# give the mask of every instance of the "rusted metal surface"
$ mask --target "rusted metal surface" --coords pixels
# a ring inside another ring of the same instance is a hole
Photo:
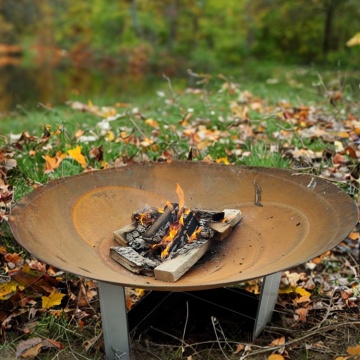
[[[233,166],[195,162],[176,162],[171,164],[151,164],[130,166],[86,173],[53,181],[35,190],[17,203],[13,208],[9,223],[15,237],[20,244],[36,257],[63,270],[86,277],[127,286],[169,291],[198,290],[224,286],[259,277],[286,269],[315,257],[334,247],[352,231],[358,219],[357,207],[352,199],[335,185],[323,179],[287,170]],[[225,208],[236,208],[241,210],[244,219],[228,238],[215,248],[202,260],[176,283],[168,283],[144,276],[132,274],[110,258],[109,248],[116,245],[113,239],[113,232],[129,223],[131,213],[146,205],[163,207],[166,200],[177,201],[176,183],[180,184],[185,194],[185,202],[188,207],[213,210],[221,210]]]

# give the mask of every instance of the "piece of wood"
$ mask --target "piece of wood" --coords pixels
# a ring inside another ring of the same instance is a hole
[[[126,238],[126,234],[136,229],[136,223],[132,223],[120,229],[116,230],[113,234],[114,235],[114,239],[119,245],[123,246],[127,246],[128,244],[128,242]]]
[[[199,225],[199,221],[198,220],[193,212],[190,212],[185,219],[182,227],[178,234],[173,241],[169,248],[169,253],[175,252],[180,248],[184,246],[187,242],[189,237],[195,232]]]
[[[133,249],[130,247],[119,246],[115,247],[110,247],[110,254],[113,259],[121,265],[130,271],[136,274],[141,274],[149,276],[154,276],[154,269],[159,263],[152,260],[146,258],[140,255]]]
[[[211,247],[213,240],[211,239],[203,242],[202,246],[189,250],[185,255],[179,255],[172,259],[168,259],[154,269],[155,278],[159,280],[170,282],[175,282],[189,270]]]
[[[161,239],[163,235],[174,221],[176,220],[177,213],[179,208],[178,204],[173,203],[166,206],[163,213],[158,217],[155,221],[146,231],[143,235],[143,239],[151,243],[158,243]],[[161,232],[161,236],[159,237],[156,236],[158,232]]]
[[[238,224],[242,218],[242,215],[240,210],[236,209],[225,209],[224,212],[224,217],[225,221],[223,222],[208,222],[206,225],[215,231],[214,239],[222,241],[223,240],[230,235],[234,227],[234,226]]]
[[[131,241],[136,239],[142,236],[142,235],[146,230],[146,228],[142,225],[134,222],[134,223],[127,225],[122,228],[117,230],[113,233],[114,237],[114,239],[119,245],[123,246],[127,246]]]

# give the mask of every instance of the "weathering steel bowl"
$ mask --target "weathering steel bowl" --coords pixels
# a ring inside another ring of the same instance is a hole
[[[14,206],[9,221],[13,234],[19,243],[37,258],[60,269],[82,276],[120,285],[167,291],[200,290],[230,285],[274,273],[304,262],[323,253],[337,245],[351,232],[358,219],[357,207],[352,199],[335,185],[323,179],[289,170],[221,165],[196,162],[176,162],[169,164],[130,165],[123,167],[85,173],[52,181],[27,195]],[[184,189],[186,205],[191,208],[222,210],[226,208],[239,208],[244,219],[231,235],[199,265],[194,267],[175,283],[167,283],[147,276],[135,275],[113,261],[109,255],[109,248],[115,245],[113,238],[114,231],[130,223],[131,213],[142,208],[146,204],[163,208],[167,200],[176,201],[176,182]],[[261,206],[255,205],[255,183],[261,186]]]

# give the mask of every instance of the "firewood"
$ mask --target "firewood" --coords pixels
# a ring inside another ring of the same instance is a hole
[[[127,233],[133,231],[135,228],[136,230],[136,223],[132,223],[122,228],[117,230],[113,233],[114,235],[114,240],[119,244],[123,246],[127,246],[128,244],[128,240],[127,242],[126,235]]]
[[[160,241],[172,222],[176,221],[176,217],[178,209],[178,204],[172,203],[174,204],[168,205],[165,207],[164,211],[146,231],[143,235],[143,239],[151,243],[157,243]]]
[[[240,210],[236,209],[225,209],[224,212],[224,217],[225,221],[223,222],[208,222],[206,225],[215,231],[214,239],[222,241],[223,240],[228,236],[229,236],[232,231],[233,227],[239,223],[242,218],[242,215]]]
[[[145,232],[146,228],[141,225],[137,225],[134,221],[134,223],[127,225],[124,227],[115,231],[113,234],[114,236],[114,240],[120,245],[125,246],[129,245],[130,242],[138,238]]]
[[[179,255],[172,259],[168,259],[154,269],[155,278],[159,280],[170,282],[175,282],[191,268],[210,248],[213,242],[212,239],[203,241],[199,247],[194,248],[190,250],[185,254]]]
[[[192,212],[187,215],[187,216],[184,222],[184,224],[179,232],[178,236],[176,236],[173,242],[170,247],[169,252],[171,253],[176,251],[187,243],[188,239],[193,233],[197,228],[199,226],[199,222],[194,213]]]
[[[136,274],[141,274],[149,276],[154,276],[154,269],[159,263],[155,261],[146,258],[140,255],[133,249],[130,247],[118,246],[116,247],[110,247],[110,253],[111,257],[117,262],[130,271]]]

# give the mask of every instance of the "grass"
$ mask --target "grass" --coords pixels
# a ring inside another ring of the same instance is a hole
[[[354,117],[359,114],[359,73],[353,73],[351,78],[341,71],[319,73],[313,68],[288,68],[266,65],[259,67],[257,62],[257,68],[248,69],[227,77],[212,76],[210,80],[201,76],[191,78],[192,90],[186,89],[181,82],[169,79],[160,84],[157,91],[132,99],[125,108],[116,106],[116,100],[92,99],[94,106],[111,106],[120,115],[118,119],[111,121],[93,113],[94,107],[81,112],[63,104],[50,108],[40,105],[34,112],[20,106],[16,112],[0,119],[1,144],[11,152],[19,165],[7,173],[7,180],[15,187],[15,202],[38,186],[54,179],[77,174],[84,171],[84,167],[75,159],[69,156],[68,151],[79,145],[86,160],[86,168],[97,169],[128,162],[184,160],[188,158],[190,149],[196,148],[192,155],[194,161],[214,161],[244,165],[289,168],[295,164],[287,155],[287,148],[298,148],[320,152],[326,149],[334,150],[334,144],[319,137],[302,138],[298,135],[299,123],[284,120],[281,112],[303,106],[320,108],[325,120],[334,120],[334,128],[350,110]],[[64,343],[67,350],[58,355],[53,353],[41,355],[41,359],[56,358],[73,354],[75,358],[101,359],[97,345],[100,332],[99,320],[95,317],[81,333],[74,316],[68,317],[64,313],[59,316],[45,312],[39,312],[32,335],[51,338]],[[173,358],[182,358],[178,347],[165,350],[154,344],[139,342],[133,341],[133,347],[140,360],[142,353],[157,352],[162,359],[171,353]],[[15,242],[6,223],[1,223],[2,243],[11,252],[21,253],[24,257],[28,256]],[[45,173],[46,157],[56,158],[59,153],[66,155],[58,166]],[[8,341],[0,346],[0,352],[12,352],[20,338],[8,336]],[[91,355],[83,352],[83,341],[95,338]],[[223,358],[223,353],[213,350],[204,356],[210,359]],[[331,102],[331,96],[337,91],[341,92],[342,99]],[[20,142],[14,139],[24,132],[28,132],[26,139]],[[77,282],[77,278],[65,280],[67,286],[72,287]],[[96,136],[94,141],[81,141],[81,136]],[[282,131],[291,134],[284,139],[278,135]],[[308,350],[300,352],[302,357],[308,358]],[[320,168],[331,165],[323,159]],[[26,338],[24,333],[20,339]]]

